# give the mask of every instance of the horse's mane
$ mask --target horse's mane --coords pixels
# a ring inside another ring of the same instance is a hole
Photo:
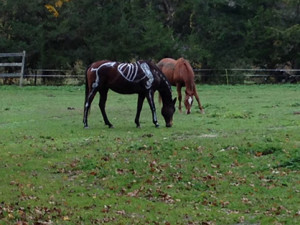
[[[195,87],[194,86],[194,72],[189,62],[183,58],[179,58],[177,61],[178,66],[180,71],[179,72],[182,77],[182,78],[185,82],[186,90],[190,90],[190,91],[194,92]]]

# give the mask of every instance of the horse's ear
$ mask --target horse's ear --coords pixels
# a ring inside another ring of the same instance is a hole
[[[173,104],[175,105],[177,98],[176,96],[173,100]]]

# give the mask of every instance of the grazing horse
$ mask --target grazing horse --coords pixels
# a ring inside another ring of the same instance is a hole
[[[186,109],[186,113],[189,114],[191,113],[191,109],[193,101],[193,97],[194,95],[198,103],[199,108],[201,111],[201,113],[204,113],[204,109],[201,104],[196,88],[194,80],[194,73],[192,68],[188,61],[183,58],[178,58],[180,59],[176,60],[169,58],[165,58],[160,61],[159,61],[157,65],[165,75],[168,79],[171,84],[172,85],[177,87],[178,98],[179,102],[179,110],[181,113],[181,99],[182,101],[181,89],[184,85],[186,87],[185,94],[186,94],[184,102]]]
[[[88,113],[92,102],[97,92],[99,92],[100,96],[99,106],[105,123],[109,128],[113,127],[106,115],[105,106],[109,89],[121,94],[130,94],[137,93],[138,95],[137,110],[135,118],[136,127],[140,127],[139,119],[144,99],[147,98],[152,114],[153,122],[157,128],[159,125],[157,119],[156,110],[153,98],[154,93],[157,89],[162,97],[163,105],[161,112],[165,120],[167,128],[172,126],[173,115],[175,111],[175,107],[176,97],[173,101],[172,97],[171,86],[164,74],[159,70],[155,64],[147,61],[138,61],[134,63],[122,63],[113,61],[109,61],[98,61],[93,63],[87,68],[86,73],[85,102],[83,119],[84,127],[88,128]]]

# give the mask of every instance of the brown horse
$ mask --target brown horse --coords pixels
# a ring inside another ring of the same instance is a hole
[[[178,96],[179,104],[179,109],[181,113],[181,99],[182,101],[181,89],[184,85],[186,87],[185,94],[186,94],[184,102],[186,109],[186,114],[190,114],[193,101],[193,97],[194,95],[198,103],[199,108],[201,111],[201,113],[204,113],[204,109],[201,104],[196,88],[194,80],[194,73],[192,68],[188,61],[183,58],[178,58],[180,59],[176,60],[169,58],[165,58],[160,61],[159,61],[157,65],[165,75],[168,79],[171,84],[172,85],[177,87]]]
[[[165,120],[167,128],[172,126],[173,115],[175,111],[175,106],[176,98],[172,100],[171,86],[164,74],[159,70],[155,64],[145,61],[138,61],[134,63],[123,63],[111,61],[98,61],[91,64],[86,71],[86,81],[85,100],[83,122],[86,129],[88,126],[88,113],[92,102],[97,92],[100,92],[100,98],[99,105],[105,124],[111,128],[113,126],[108,119],[106,114],[105,107],[108,91],[110,89],[121,94],[130,94],[137,93],[138,97],[137,110],[135,120],[136,126],[140,127],[139,119],[144,99],[147,98],[152,114],[153,122],[157,128],[159,125],[157,119],[155,105],[153,99],[154,93],[157,89],[162,97],[163,105],[161,112]]]

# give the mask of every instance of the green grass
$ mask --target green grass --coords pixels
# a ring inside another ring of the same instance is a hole
[[[296,85],[208,86],[197,86],[206,114],[202,115],[194,104],[191,116],[175,111],[173,128],[165,128],[162,116],[159,115],[160,128],[156,129],[153,124],[149,107],[146,101],[141,116],[141,129],[135,128],[136,95],[120,95],[110,92],[107,103],[107,114],[115,129],[109,129],[104,125],[98,106],[98,97],[95,98],[89,118],[89,129],[83,129],[82,118],[84,91],[83,87],[30,87],[0,86],[0,224],[16,224],[22,221],[31,224],[226,224],[297,224],[300,220],[300,87]]]

